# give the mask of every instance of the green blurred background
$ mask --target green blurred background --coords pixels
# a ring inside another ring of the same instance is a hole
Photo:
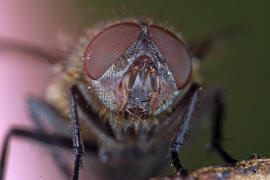
[[[215,0],[182,0],[166,1],[162,0],[142,1],[113,0],[109,1],[97,0],[78,0],[75,5],[78,10],[79,18],[84,27],[112,19],[132,17],[150,17],[162,23],[168,24],[174,27],[183,34],[184,38],[187,42],[203,39],[211,35],[222,31],[229,28],[235,28],[238,33],[228,38],[224,46],[213,51],[205,58],[205,62],[202,66],[202,75],[204,84],[209,87],[217,85],[223,88],[227,93],[227,106],[225,130],[225,136],[227,140],[224,142],[224,146],[236,159],[245,159],[249,157],[254,153],[270,157],[270,130],[270,110],[268,109],[270,101],[270,87],[269,83],[270,73],[269,69],[270,63],[270,57],[268,47],[269,37],[269,19],[270,17],[268,1],[226,0],[221,1]],[[209,128],[205,130],[201,130],[201,135],[188,142],[182,153],[182,162],[189,170],[203,166],[221,164],[223,163],[216,153],[207,151],[206,146],[209,142]],[[202,127],[209,126],[209,123],[203,123]]]

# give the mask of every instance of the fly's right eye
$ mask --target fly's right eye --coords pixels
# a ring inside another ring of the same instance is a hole
[[[85,58],[84,64],[85,70],[88,77],[95,80],[104,74],[110,67],[137,39],[141,33],[141,29],[139,25],[135,23],[128,23],[127,22],[123,23],[115,24],[106,28],[96,35],[89,43],[84,53],[84,60]]]
[[[150,38],[152,39],[159,49],[163,55],[172,73],[179,91],[180,90],[186,87],[186,86],[190,80],[191,73],[192,69],[192,61],[187,49],[182,41],[175,35],[167,30],[155,25],[150,25],[149,32]]]

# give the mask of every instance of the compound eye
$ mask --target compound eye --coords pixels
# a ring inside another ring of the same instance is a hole
[[[149,30],[149,35],[151,39],[155,44],[164,57],[166,62],[168,65],[172,73],[177,86],[179,90],[183,89],[188,83],[190,80],[191,73],[192,69],[192,64],[190,56],[183,42],[172,33],[158,26],[154,25],[150,25]]]
[[[88,77],[95,80],[104,74],[110,67],[137,39],[141,33],[141,29],[139,25],[135,23],[118,23],[120,24],[115,24],[108,27],[103,30],[96,35],[89,43],[84,53],[84,66]]]

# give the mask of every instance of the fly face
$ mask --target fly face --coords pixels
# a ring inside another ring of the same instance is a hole
[[[102,103],[110,110],[122,116],[123,120],[128,119],[130,123],[139,123],[143,121],[151,123],[153,116],[157,116],[168,108],[174,101],[176,97],[181,93],[188,83],[190,79],[192,66],[190,57],[187,50],[181,40],[168,31],[158,26],[144,23],[126,23],[113,24],[106,28],[93,38],[88,45],[84,54],[84,67],[87,79],[91,88]]]

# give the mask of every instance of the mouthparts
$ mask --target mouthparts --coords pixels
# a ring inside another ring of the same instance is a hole
[[[133,64],[130,68],[125,75],[124,79],[128,78],[125,82],[127,83],[126,89],[127,95],[127,100],[122,110],[126,118],[145,119],[149,117],[153,112],[153,104],[152,106],[153,101],[152,99],[159,89],[159,76],[155,65],[152,61],[148,56],[141,56],[135,60]]]

